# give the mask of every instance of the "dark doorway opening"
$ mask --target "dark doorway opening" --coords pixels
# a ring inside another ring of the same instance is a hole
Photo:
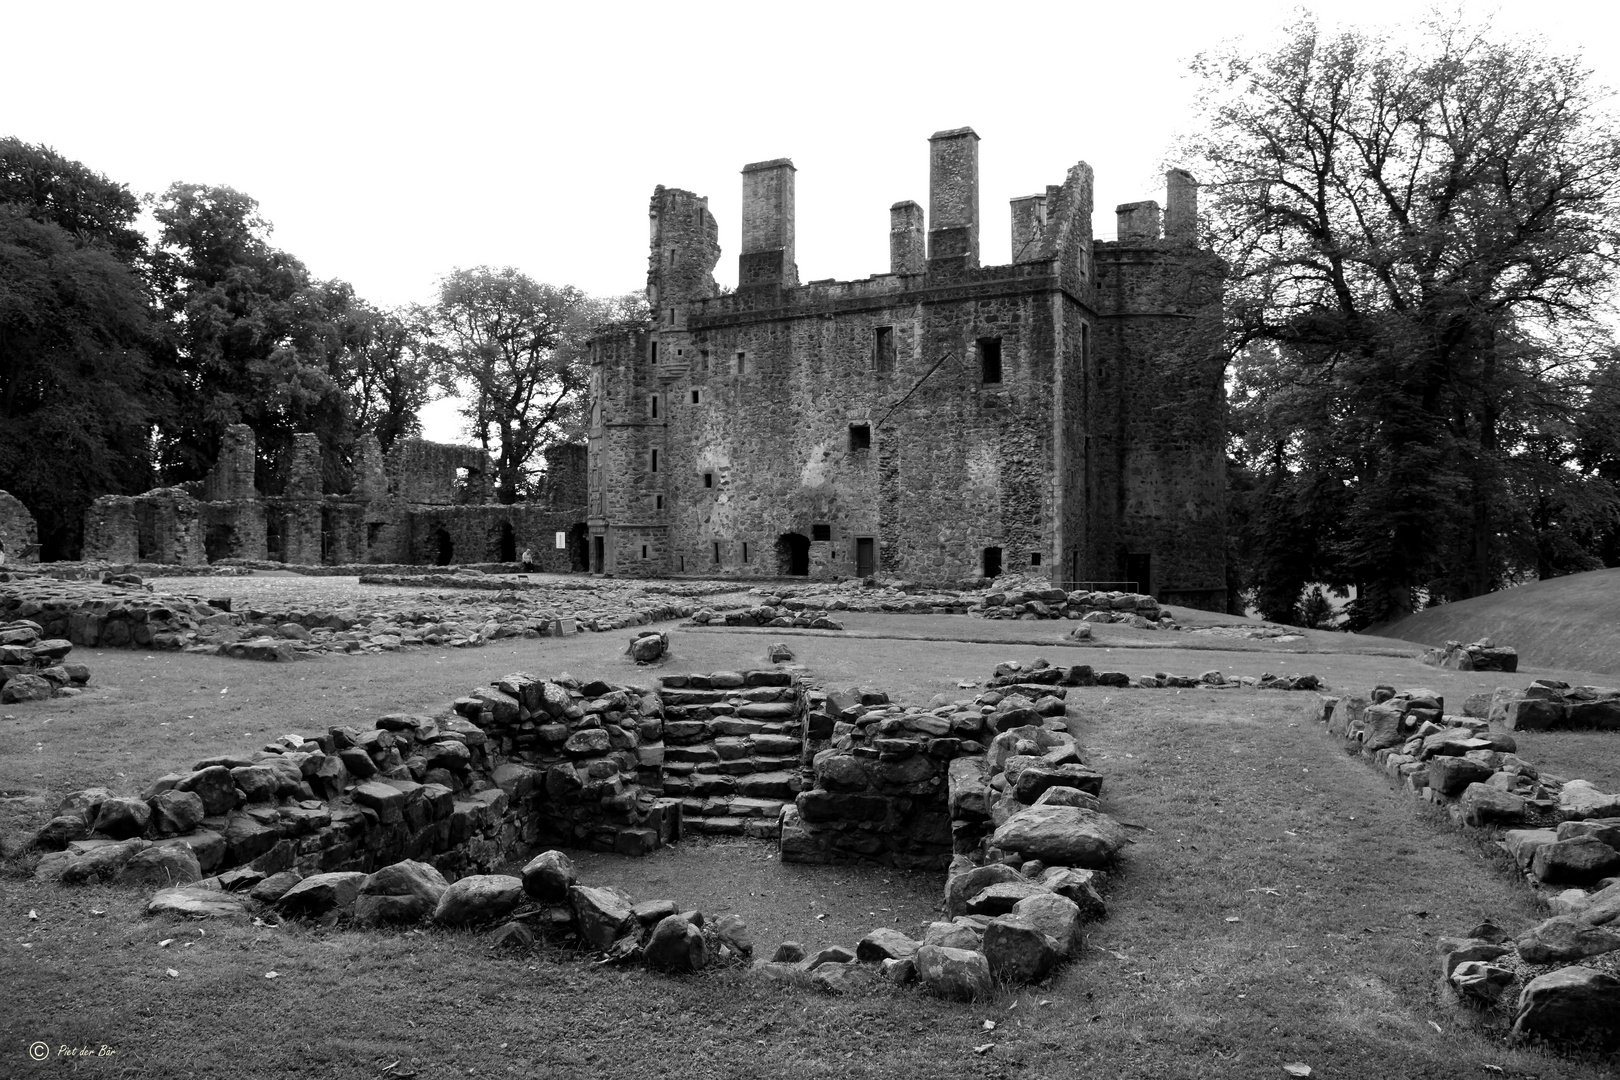
[[[784,533],[776,540],[775,549],[778,566],[778,573],[787,576],[808,576],[810,566],[810,540],[801,533]]]
[[[857,576],[863,578],[871,576],[875,571],[875,543],[872,537],[857,537],[856,542],[856,554]]]
[[[589,571],[590,554],[588,528],[585,523],[576,523],[569,528],[568,539],[571,570],[577,572]]]
[[[235,551],[234,530],[230,525],[216,523],[209,526],[205,536],[205,557],[209,563],[214,563],[221,559],[231,557]]]
[[[982,575],[987,578],[993,578],[999,576],[1002,571],[1002,549],[998,547],[988,547],[983,549],[982,562]]]
[[[324,509],[321,512],[321,563],[326,564],[332,564],[339,561],[336,557],[336,540],[333,516],[330,510]]]
[[[446,529],[441,527],[433,533],[430,548],[433,554],[434,564],[440,566],[445,566],[451,563],[454,551],[452,539]]]
[[[605,573],[605,536],[596,536],[592,538],[593,546],[592,571],[596,573]]]
[[[498,562],[511,563],[517,561],[517,546],[515,534],[513,527],[509,521],[503,521],[500,527],[498,543]]]
[[[1136,588],[1138,592],[1151,595],[1153,591],[1151,577],[1151,555],[1146,553],[1129,553],[1126,557],[1126,578],[1136,583]]]
[[[266,558],[270,561],[285,561],[283,546],[283,532],[281,522],[278,518],[271,516],[266,519]]]

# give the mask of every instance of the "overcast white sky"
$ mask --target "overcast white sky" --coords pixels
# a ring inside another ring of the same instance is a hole
[[[47,145],[147,194],[178,180],[231,186],[256,197],[279,246],[299,256],[317,276],[348,279],[367,299],[386,306],[431,299],[436,279],[454,267],[514,265],[538,279],[608,295],[644,288],[648,197],[658,183],[706,194],[721,227],[720,281],[735,282],[741,165],[784,155],[797,164],[797,258],[802,279],[862,277],[887,270],[888,206],[901,198],[927,203],[927,135],[968,125],[980,134],[982,261],[1008,262],[1007,199],[1043,190],[1079,159],[1096,169],[1096,233],[1112,237],[1114,204],[1162,196],[1167,147],[1190,121],[1187,59],[1235,36],[1260,46],[1297,17],[1295,4],[1258,0],[1196,3],[767,3],[302,3],[0,3],[0,31],[8,40],[0,70],[0,133]],[[1507,0],[1460,6],[1514,35],[1541,33],[1558,52],[1582,51],[1603,84],[1620,87],[1611,5],[1560,0]],[[1328,25],[1413,26],[1422,4],[1364,0],[1311,5]],[[429,438],[452,439],[455,423],[442,404],[426,414]]]

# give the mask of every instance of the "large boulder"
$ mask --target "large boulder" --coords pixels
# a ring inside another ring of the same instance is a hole
[[[171,789],[155,794],[148,802],[151,812],[151,824],[153,832],[160,836],[179,835],[187,833],[200,824],[207,813],[202,799],[196,792]]]
[[[105,799],[98,807],[93,828],[95,832],[120,840],[143,835],[150,821],[152,811],[143,800],[134,797],[119,796]]]
[[[1559,811],[1563,817],[1573,819],[1603,818],[1620,816],[1620,794],[1602,792],[1587,780],[1568,780],[1559,792]]]
[[[194,887],[181,887],[163,890],[154,895],[147,906],[147,915],[167,915],[187,918],[246,919],[249,913],[244,900],[240,895],[213,889]]]
[[[0,685],[0,704],[16,704],[48,700],[54,695],[54,688],[49,680],[37,675],[24,673],[11,676]]]
[[[1531,864],[1532,872],[1542,881],[1549,884],[1590,885],[1620,871],[1620,852],[1592,835],[1581,835],[1543,845],[1536,850]]]
[[[926,988],[939,996],[954,1000],[969,1001],[988,999],[994,993],[994,983],[986,956],[982,953],[961,949],[926,944],[919,948],[914,958],[919,979]]]
[[[507,875],[471,875],[454,882],[442,894],[433,912],[434,921],[443,925],[464,925],[502,920],[516,908],[523,896],[523,883],[521,878]]]
[[[230,770],[222,765],[214,765],[196,771],[180,780],[175,786],[177,790],[194,792],[202,799],[207,816],[221,816],[234,809],[237,804],[236,786]]]
[[[317,873],[303,879],[282,894],[277,907],[286,915],[309,917],[319,917],[332,912],[346,913],[353,907],[361,887],[367,877],[366,873],[355,871]]]
[[[1092,868],[1108,865],[1128,840],[1123,827],[1108,815],[1084,808],[1047,805],[1029,807],[1014,815],[995,830],[990,840],[991,846],[1019,853],[1026,860],[1038,860],[1051,865]]]
[[[945,889],[945,908],[948,919],[966,913],[968,900],[992,884],[1027,880],[1016,869],[1001,863],[994,863],[980,867],[975,867],[949,877]]]
[[[1574,966],[1553,971],[1535,978],[1521,992],[1513,1031],[1515,1035],[1563,1041],[1590,1041],[1606,1046],[1620,1045],[1620,979],[1586,967]]]
[[[568,890],[568,900],[575,914],[576,927],[582,940],[598,949],[605,950],[620,938],[635,930],[638,924],[632,905],[626,898],[608,889],[575,885]]]
[[[673,972],[691,972],[701,970],[708,962],[707,948],[702,930],[681,913],[665,917],[656,924],[644,948],[645,961],[650,967]]]
[[[525,891],[533,898],[547,902],[562,902],[568,900],[569,890],[577,881],[577,871],[571,860],[560,851],[548,850],[538,855],[523,867],[521,872]]]
[[[1589,957],[1620,950],[1620,935],[1606,928],[1591,925],[1573,916],[1555,916],[1539,924],[1517,940],[1517,952],[1526,963],[1541,965],[1581,960]]]
[[[886,959],[900,959],[913,956],[920,946],[918,942],[897,930],[886,928],[880,928],[874,930],[859,942],[856,949],[856,960],[865,963],[878,963]]]
[[[365,925],[415,922],[432,915],[449,886],[442,874],[431,865],[413,860],[405,860],[379,869],[364,879],[354,902],[354,915],[356,922]]]
[[[1079,954],[1083,943],[1081,910],[1077,904],[1065,897],[1050,893],[1041,893],[1026,897],[1016,903],[1011,912],[1012,917],[1038,927],[1052,943],[1061,959]]]
[[[138,852],[125,863],[115,880],[118,885],[136,885],[165,887],[186,885],[201,879],[202,872],[196,855],[185,845],[151,846]]]
[[[982,948],[992,976],[1014,984],[1037,982],[1048,975],[1060,957],[1052,941],[1041,928],[1032,922],[1010,915],[993,918],[985,930]]]

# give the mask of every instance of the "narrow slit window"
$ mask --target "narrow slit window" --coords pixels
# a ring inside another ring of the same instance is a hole
[[[650,399],[650,417],[656,420],[659,416],[659,399],[657,395],[653,395]]]
[[[742,351],[737,351],[735,358],[735,374],[741,375],[745,373],[746,367],[746,354]]]
[[[749,547],[747,542],[743,542],[741,548],[741,561],[745,563],[749,562]]]
[[[873,368],[878,371],[889,371],[893,369],[896,358],[894,336],[894,329],[891,325],[874,328]]]
[[[981,372],[981,381],[986,384],[998,384],[1002,382],[1002,358],[1000,338],[984,338],[977,341]]]
[[[713,542],[712,546],[713,558],[713,562],[717,565],[721,562],[720,546],[719,542]]]
[[[862,451],[869,450],[871,446],[871,430],[869,424],[850,424],[849,429],[849,450],[854,451]]]
[[[651,342],[650,349],[650,362],[655,365],[658,361],[658,342],[655,340]]]
[[[659,453],[657,449],[653,448],[650,455],[650,471],[654,473],[658,472],[659,460]]]
[[[714,484],[714,474],[711,472],[705,472],[703,475],[703,486],[706,488],[713,488]]]
[[[645,561],[648,557],[648,545],[643,544],[641,547],[641,559]]]
[[[664,497],[661,495],[655,495],[655,509],[660,511],[664,509]]]

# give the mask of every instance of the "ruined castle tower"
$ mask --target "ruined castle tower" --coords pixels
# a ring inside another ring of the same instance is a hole
[[[719,232],[703,198],[660,186],[653,195],[648,287],[651,322],[594,340],[588,472],[591,566],[599,572],[754,577],[892,574],[939,583],[1014,570],[1030,570],[1058,583],[1129,583],[1164,600],[1220,609],[1225,603],[1224,455],[1220,264],[1196,244],[1196,183],[1180,169],[1168,174],[1166,202],[1120,206],[1118,240],[1097,243],[1092,236],[1092,170],[1082,162],[1041,193],[1011,200],[1012,264],[980,266],[979,136],[968,127],[931,136],[928,210],[907,199],[891,205],[889,271],[861,281],[800,281],[795,258],[795,167],[785,158],[745,166],[737,291],[722,297],[713,284]]]

